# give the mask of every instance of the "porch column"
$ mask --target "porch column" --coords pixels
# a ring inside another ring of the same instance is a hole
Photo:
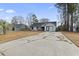
[[[46,31],[46,25],[44,28],[44,31]]]

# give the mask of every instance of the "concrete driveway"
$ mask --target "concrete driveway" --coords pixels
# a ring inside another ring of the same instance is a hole
[[[78,56],[79,56],[79,48],[76,46],[63,35],[62,33],[58,32],[44,32],[42,33],[41,33],[37,35],[29,37],[27,37],[20,39],[8,42],[0,44],[0,55],[3,56],[73,56],[71,55],[76,56],[74,55]]]

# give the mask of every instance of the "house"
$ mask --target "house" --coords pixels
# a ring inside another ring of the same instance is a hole
[[[39,23],[34,23],[30,26],[32,30],[37,31],[50,31],[55,32],[56,30],[56,22],[41,22]]]
[[[27,26],[24,24],[15,24],[12,28],[13,31],[23,31],[27,29]]]

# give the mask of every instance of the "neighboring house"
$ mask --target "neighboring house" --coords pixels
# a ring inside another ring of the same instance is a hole
[[[14,31],[20,31],[28,29],[26,28],[28,27],[24,24],[17,24],[13,26],[12,29]]]
[[[54,31],[52,32],[56,31],[56,22],[42,22],[40,23],[35,23],[30,26],[32,30],[37,31]]]

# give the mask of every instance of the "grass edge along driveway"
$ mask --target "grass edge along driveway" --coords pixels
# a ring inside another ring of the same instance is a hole
[[[16,32],[9,32],[5,35],[0,35],[0,43],[11,41],[17,39],[30,36],[36,35],[42,32],[38,32],[28,31],[16,31],[18,32],[14,31]]]
[[[62,32],[62,34],[63,34],[71,41],[78,47],[79,47],[79,33],[77,32]]]

